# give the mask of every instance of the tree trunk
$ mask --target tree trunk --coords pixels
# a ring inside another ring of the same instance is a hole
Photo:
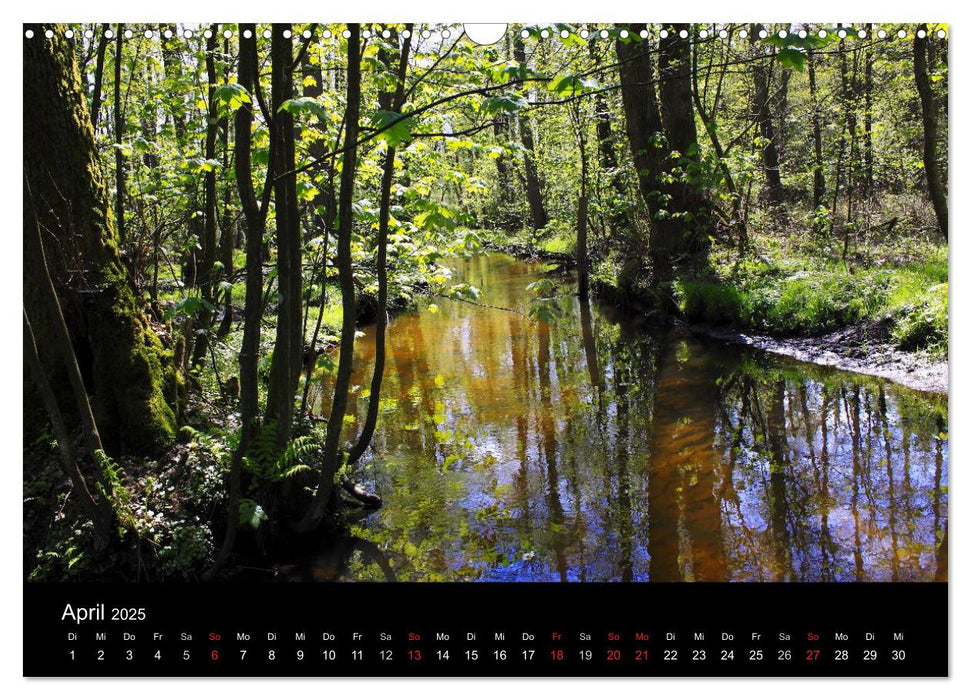
[[[345,134],[340,184],[337,253],[337,262],[340,279],[342,306],[342,322],[339,361],[330,415],[328,420],[324,451],[317,491],[308,511],[296,529],[303,531],[315,528],[320,522],[331,499],[334,479],[340,463],[340,440],[347,403],[351,377],[356,321],[355,291],[351,255],[351,239],[353,220],[353,207],[361,94],[361,65],[360,24],[349,24],[347,43]]]
[[[663,172],[667,151],[660,139],[663,129],[656,91],[651,46],[648,40],[639,41],[634,39],[646,25],[636,24],[630,26],[631,41],[617,41],[616,48],[627,132],[641,193],[650,218],[649,253],[653,262],[655,275],[669,276],[671,266],[671,252],[680,237],[680,229],[669,219],[656,219],[657,213],[662,207],[664,184],[658,180]],[[636,258],[627,263],[635,265],[641,263]]]
[[[91,103],[91,111],[92,127],[96,134],[102,101],[102,95],[104,68],[106,57],[108,40],[103,33],[109,28],[109,24],[102,24],[97,53]]]
[[[537,230],[544,228],[549,221],[543,198],[542,187],[536,167],[534,143],[531,122],[528,116],[524,114],[519,116],[519,125],[520,137],[524,150],[524,169],[527,199],[529,204],[532,229]],[[523,67],[527,66],[524,42],[518,34],[514,38],[513,42],[515,60]]]
[[[389,145],[385,155],[380,195],[377,266],[378,288],[378,303],[375,334],[375,361],[365,422],[357,441],[349,453],[347,460],[349,464],[356,463],[370,444],[377,424],[386,353],[387,306],[388,292],[387,253],[390,219],[391,189],[393,184],[396,149]],[[395,93],[383,92],[379,94],[379,106],[384,110],[400,113],[404,102],[404,91],[413,25],[409,24],[405,26],[408,33],[399,55]],[[385,50],[378,54],[388,72],[392,70],[391,57]]]
[[[207,114],[204,156],[209,165],[203,175],[203,235],[201,241],[201,254],[196,272],[195,282],[199,287],[203,299],[210,304],[215,303],[213,274],[217,252],[217,201],[216,170],[212,165],[215,161],[218,130],[217,112],[214,95],[219,78],[216,71],[214,54],[218,46],[218,25],[212,25],[210,37],[206,40],[205,59],[207,82]],[[209,345],[209,336],[212,319],[212,313],[204,307],[199,313],[198,328],[194,335],[195,341],[193,357],[193,365],[197,366],[203,362]]]
[[[616,149],[616,137],[611,126],[611,116],[610,107],[605,93],[601,91],[594,94],[594,107],[598,152],[601,169],[608,175],[611,188],[614,192],[615,200],[604,203],[611,208],[610,221],[611,236],[626,237],[630,224],[626,202],[628,198],[623,171],[620,167]],[[595,50],[595,43],[590,43],[590,53],[593,64],[599,68],[603,62],[601,54]],[[597,76],[599,81],[604,82],[604,76],[601,71]]]
[[[158,450],[173,439],[177,424],[174,410],[182,380],[171,364],[171,352],[164,349],[137,302],[118,252],[118,241],[97,153],[90,119],[70,41],[64,38],[64,26],[53,26],[54,38],[43,39],[45,26],[33,26],[37,39],[24,41],[24,170],[47,255],[49,272],[63,310],[87,392],[93,396],[93,413],[108,451],[142,453]],[[41,301],[37,287],[42,272],[24,260],[24,302],[45,367],[54,367],[49,355],[53,352],[56,320]],[[25,237],[35,234],[25,216]],[[51,383],[60,390],[64,385],[53,375]]]
[[[116,188],[116,225],[119,239],[123,244],[126,239],[125,208],[125,176],[124,155],[120,146],[124,138],[124,115],[122,109],[121,94],[123,34],[125,24],[118,24],[116,31],[116,42],[114,62],[114,120]]]
[[[762,61],[756,62],[753,67],[754,91],[753,111],[757,119],[762,143],[760,151],[766,180],[765,196],[772,205],[779,204],[783,198],[779,159],[775,131],[770,104],[770,77],[765,61],[773,60],[771,56]],[[757,37],[762,25],[752,24],[750,36],[754,47],[762,40]]]
[[[513,171],[510,165],[510,158],[504,151],[495,159],[497,180],[496,197],[496,217],[495,226],[505,230],[515,230],[519,224],[519,206],[513,183]],[[510,137],[510,116],[506,114],[499,114],[493,118],[493,132],[497,146],[505,149]]]
[[[816,71],[816,58],[813,52],[809,50],[807,58],[810,95],[814,161],[813,168],[813,206],[815,210],[821,206],[825,195],[825,183],[824,164],[822,154],[822,135],[817,92]]]
[[[680,157],[675,164],[685,171],[691,171],[691,165],[699,161],[699,150],[692,96],[692,66],[690,45],[690,26],[686,24],[675,24],[667,26],[668,34],[660,39],[658,64],[662,120],[669,150],[678,152]],[[671,198],[670,210],[679,217],[676,223],[680,240],[665,241],[670,259],[686,254],[697,254],[707,251],[709,240],[707,224],[709,218],[707,204],[701,191],[694,183],[678,178],[668,187]],[[689,32],[686,38],[679,36],[682,29]]]
[[[240,440],[230,463],[227,529],[222,547],[214,565],[206,575],[210,579],[225,562],[233,549],[238,526],[242,462],[259,427],[259,387],[258,370],[262,313],[262,291],[263,279],[262,254],[263,238],[268,207],[258,201],[253,185],[251,154],[253,114],[259,72],[255,24],[239,24],[239,84],[252,96],[251,101],[242,105],[237,111],[234,118],[235,141],[234,146],[236,180],[246,228],[246,272],[243,337],[239,358],[240,372],[240,411],[241,417]],[[274,170],[270,167],[267,174],[267,183],[272,182]],[[243,36],[247,30],[250,38]]]
[[[294,412],[294,401],[299,379],[303,347],[302,328],[302,292],[301,245],[296,184],[294,129],[293,115],[280,107],[294,96],[292,74],[293,64],[292,39],[284,37],[283,32],[291,26],[277,23],[273,28],[271,47],[272,73],[272,138],[275,176],[274,192],[277,238],[278,323],[271,367],[266,420],[276,421],[278,447],[283,447],[290,437]]]
[[[872,95],[873,87],[873,48],[868,44],[864,54],[865,65],[863,90],[864,94],[864,188],[867,195],[871,194],[874,186],[873,151],[873,99]],[[873,25],[868,23],[867,28],[868,35],[873,33]]]
[[[937,103],[929,80],[927,59],[928,51],[928,37],[921,38],[915,35],[914,44],[914,63],[916,86],[920,98],[923,127],[923,155],[925,174],[929,196],[933,206],[941,235],[946,239],[948,238],[948,209],[946,193],[939,170],[937,147],[937,136],[938,126]],[[927,33],[927,25],[921,25],[922,29]]]

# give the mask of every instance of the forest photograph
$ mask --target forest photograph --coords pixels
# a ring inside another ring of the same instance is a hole
[[[462,24],[94,24],[23,24],[23,559],[26,582],[767,582],[946,581],[948,577],[948,26],[940,24],[510,24],[494,44],[478,44]]]

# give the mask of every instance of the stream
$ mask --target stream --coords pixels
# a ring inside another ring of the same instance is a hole
[[[947,395],[918,392],[882,379],[844,372],[692,335],[684,329],[657,329],[615,308],[577,300],[574,281],[557,275],[556,314],[546,323],[530,317],[528,284],[544,277],[548,265],[494,253],[452,262],[454,280],[472,283],[482,291],[478,304],[435,298],[391,320],[378,427],[371,447],[353,477],[384,498],[384,506],[353,519],[350,535],[276,567],[286,580],[431,581],[912,581],[947,579],[948,459]],[[358,338],[344,440],[351,440],[363,424],[374,353],[373,326]],[[332,375],[323,375],[315,392],[315,414],[325,417],[330,408]]]

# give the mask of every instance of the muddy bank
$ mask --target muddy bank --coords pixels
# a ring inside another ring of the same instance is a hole
[[[950,387],[947,358],[933,358],[926,355],[899,350],[885,340],[885,331],[876,323],[841,329],[825,335],[802,338],[780,338],[693,323],[690,327],[693,332],[729,342],[740,343],[774,353],[825,366],[880,377],[920,391],[947,393]]]

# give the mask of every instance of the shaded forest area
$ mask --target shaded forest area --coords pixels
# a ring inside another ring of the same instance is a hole
[[[347,508],[373,508],[392,495],[369,493],[355,481],[355,471],[378,429],[389,315],[436,295],[477,304],[480,289],[452,280],[447,260],[493,249],[554,260],[576,277],[576,294],[640,310],[658,324],[684,321],[795,337],[853,328],[858,346],[883,344],[940,357],[947,352],[947,40],[945,27],[762,25],[511,26],[499,44],[479,48],[457,26],[369,25],[107,25],[24,26],[24,567],[30,579],[117,578],[128,580],[217,578],[276,542],[339,533]],[[376,342],[365,421],[351,435],[346,428],[355,338],[370,323]],[[532,324],[555,323],[557,278],[524,288]],[[324,374],[333,387],[319,416],[307,397]]]

